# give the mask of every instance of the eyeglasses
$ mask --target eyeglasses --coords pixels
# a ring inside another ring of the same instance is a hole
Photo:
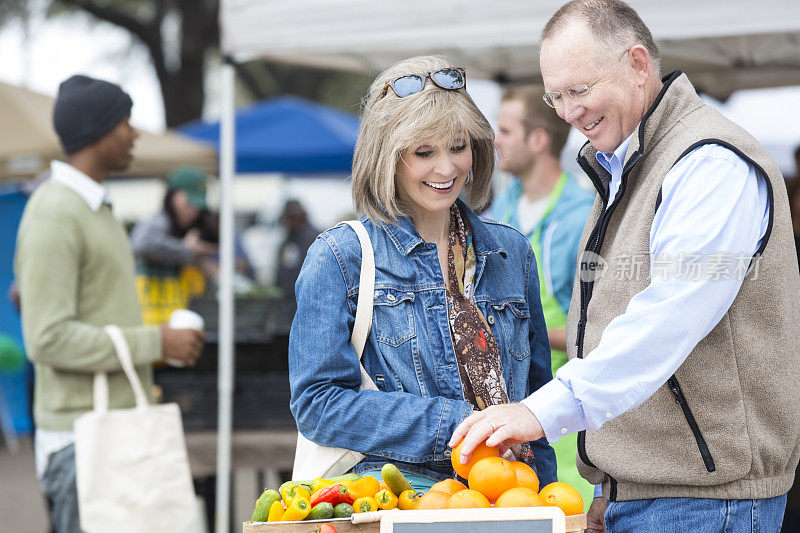
[[[464,68],[457,68],[451,67],[421,74],[410,74],[397,77],[386,81],[383,90],[378,99],[383,98],[388,92],[390,87],[398,97],[403,98],[422,91],[429,78],[435,86],[445,90],[456,90],[465,88],[466,84],[466,74]]]
[[[564,94],[568,95],[572,100],[577,102],[589,95],[594,85],[618,63],[627,53],[631,49],[626,49],[619,57],[616,62],[611,65],[600,74],[591,82],[587,84],[577,84],[567,88],[564,93],[557,91],[547,92],[543,95],[543,99],[546,104],[552,108],[559,108],[563,106],[564,102]]]

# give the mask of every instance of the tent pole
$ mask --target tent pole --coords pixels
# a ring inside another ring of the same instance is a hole
[[[228,533],[230,525],[231,434],[232,430],[232,399],[234,375],[234,301],[233,297],[234,227],[233,186],[235,170],[235,78],[232,57],[225,57],[221,70],[222,82],[221,99],[220,154],[220,267],[218,281],[219,322],[218,357],[219,364],[218,385],[218,425],[215,528],[216,533]]]

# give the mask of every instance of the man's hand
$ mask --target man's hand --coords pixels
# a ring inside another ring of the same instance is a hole
[[[493,405],[482,411],[475,412],[460,423],[450,440],[449,446],[453,447],[463,440],[460,459],[462,463],[468,462],[474,449],[485,440],[488,446],[498,446],[501,454],[513,445],[524,442],[537,440],[542,437],[544,433],[538,420],[528,408],[519,403]]]
[[[605,533],[605,527],[604,516],[607,504],[606,498],[602,497],[594,497],[587,514],[587,526],[586,533]]]
[[[201,355],[205,333],[201,331],[193,329],[173,329],[166,326],[161,326],[162,352],[163,359],[172,359],[180,361],[187,366],[194,366]]]

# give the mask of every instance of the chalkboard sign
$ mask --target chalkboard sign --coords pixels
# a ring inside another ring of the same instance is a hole
[[[558,507],[530,507],[528,508],[502,508],[456,509],[413,511],[406,511],[399,513],[387,513],[382,516],[380,533],[446,533],[457,531],[461,533],[495,531],[505,533],[565,533],[565,516]]]

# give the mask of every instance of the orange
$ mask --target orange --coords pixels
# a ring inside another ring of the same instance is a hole
[[[489,500],[481,493],[474,490],[467,489],[458,492],[451,496],[447,504],[447,508],[472,508],[491,507]]]
[[[445,479],[433,485],[430,490],[433,491],[438,491],[446,493],[452,495],[462,490],[466,490],[467,486],[457,480],[453,479]]]
[[[451,496],[452,495],[435,490],[430,490],[421,497],[414,510],[437,509],[445,509]]]
[[[463,439],[452,451],[451,460],[452,466],[456,473],[464,479],[468,479],[469,473],[473,465],[480,460],[487,457],[499,457],[499,451],[497,447],[488,447],[485,442],[478,445],[473,452],[469,462],[461,464],[460,459],[460,452]]]
[[[506,491],[516,486],[517,480],[516,474],[509,461],[499,457],[487,457],[475,463],[472,468],[469,474],[468,484],[470,489],[477,490],[487,497],[490,502],[496,501],[499,496]]]
[[[539,483],[538,476],[532,468],[523,462],[514,461],[510,463],[516,474],[517,486],[529,488],[533,491],[538,493],[539,489]]]
[[[530,507],[543,506],[544,504],[538,494],[534,491],[525,487],[514,487],[502,493],[495,503],[495,507]]]
[[[584,504],[581,495],[575,488],[568,484],[563,482],[553,482],[542,488],[539,495],[546,506],[558,506],[567,516],[579,514],[583,513]]]

